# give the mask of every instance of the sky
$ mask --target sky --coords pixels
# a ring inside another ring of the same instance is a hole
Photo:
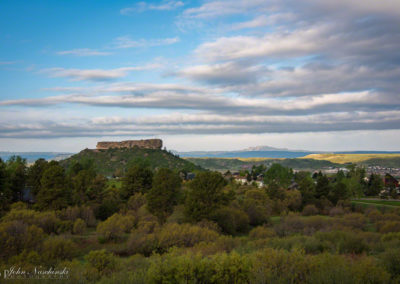
[[[209,150],[231,150],[263,145],[283,148],[326,151],[378,150],[400,150],[400,0],[220,0],[104,1],[33,1],[5,0],[0,2],[0,151],[63,151],[72,152],[95,147],[97,141],[114,141],[134,139],[161,138],[167,148],[180,151]]]

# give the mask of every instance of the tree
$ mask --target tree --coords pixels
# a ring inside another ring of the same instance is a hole
[[[314,181],[308,172],[298,172],[296,175],[295,179],[298,184],[298,188],[301,193],[302,197],[302,203],[303,207],[309,204],[311,204],[315,202],[315,186]]]
[[[15,202],[20,201],[22,197],[26,181],[26,160],[21,158],[20,156],[12,156],[7,162],[7,170],[9,173],[9,187],[12,193],[12,201]]]
[[[276,184],[281,187],[288,187],[290,184],[291,180],[293,176],[293,172],[291,169],[281,166],[283,165],[278,164],[274,164],[265,172],[264,182],[268,185],[273,183]]]
[[[87,192],[88,194],[88,190],[92,183],[95,177],[95,173],[93,171],[87,170],[81,170],[74,176],[72,180],[73,188],[73,195],[72,197],[74,204],[83,204],[87,202],[89,198]]]
[[[134,165],[129,169],[123,179],[122,184],[122,190],[121,194],[124,199],[127,199],[134,194],[138,192],[145,193],[149,191],[152,187],[152,183],[153,173],[149,168],[138,165]]]
[[[368,186],[366,191],[366,195],[369,196],[376,196],[383,190],[384,184],[382,179],[380,175],[375,174],[371,174],[369,178]]]
[[[173,211],[174,206],[178,203],[179,190],[181,185],[181,180],[178,174],[174,173],[172,170],[164,168],[157,171],[153,179],[152,187],[146,196],[148,209],[150,213],[154,215],[158,218],[160,223],[164,223],[166,219]]]
[[[67,207],[69,203],[70,199],[71,193],[67,186],[64,169],[57,164],[52,164],[45,170],[41,179],[41,187],[39,192],[37,196],[37,201],[36,206],[40,209],[53,209],[55,210]]]
[[[188,219],[192,221],[199,221],[203,219],[210,219],[210,216],[221,206],[229,202],[228,195],[224,193],[223,189],[226,184],[225,180],[221,174],[217,172],[199,172],[189,185],[189,190],[185,202],[185,214]]]
[[[27,175],[27,184],[32,187],[32,193],[36,195],[39,191],[41,186],[41,179],[44,171],[47,167],[49,163],[45,160],[41,158],[41,159],[36,160],[34,164],[33,165],[29,167]]]
[[[336,182],[332,188],[331,192],[329,194],[328,198],[335,206],[339,200],[346,200],[348,197],[348,193],[346,184],[342,182]]]
[[[9,177],[8,173],[6,169],[6,165],[2,160],[0,157],[0,214],[2,212],[1,211],[7,209],[7,208],[11,201],[12,197],[12,193],[9,187]]]
[[[329,180],[326,175],[322,175],[317,177],[317,182],[316,186],[315,197],[319,199],[322,197],[328,197],[329,194],[331,190],[331,184],[330,186]]]

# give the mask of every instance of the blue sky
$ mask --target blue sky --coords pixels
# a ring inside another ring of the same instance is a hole
[[[179,150],[210,150],[237,149],[260,145],[313,150],[400,150],[400,100],[399,96],[400,58],[400,2],[393,0],[318,1],[314,0],[249,0],[245,1],[223,0],[191,1],[0,1],[0,151],[78,151],[84,148],[93,148],[98,140],[137,139],[159,137],[163,139],[167,148]]]

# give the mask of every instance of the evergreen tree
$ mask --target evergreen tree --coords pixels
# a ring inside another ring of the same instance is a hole
[[[190,190],[187,194],[185,205],[185,214],[188,219],[194,221],[199,221],[203,219],[209,219],[215,211],[217,209],[229,201],[228,195],[224,193],[223,189],[226,184],[225,180],[221,174],[217,172],[200,172],[196,176],[189,185]]]
[[[140,166],[141,165],[136,165],[129,168],[129,169],[123,179],[122,184],[122,189],[121,196],[125,199],[129,199],[129,197],[138,192],[145,193],[151,189],[152,185],[153,173],[149,168]]]
[[[178,203],[179,190],[181,185],[181,180],[178,174],[174,173],[172,170],[164,168],[157,171],[153,178],[153,183],[152,187],[146,196],[148,209],[150,213],[154,215],[158,218],[160,223],[164,223],[166,219],[173,211],[174,206]]]

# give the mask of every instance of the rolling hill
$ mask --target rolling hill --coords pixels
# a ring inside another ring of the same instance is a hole
[[[140,162],[144,163],[153,169],[162,168],[168,168],[176,170],[190,172],[198,170],[203,170],[200,166],[196,165],[189,161],[180,158],[169,152],[164,150],[147,149],[135,148],[130,148],[132,149],[124,148],[120,149],[94,150],[86,149],[60,162],[61,165],[67,168],[75,162],[79,162],[83,164],[88,163],[92,163],[98,173],[108,176],[110,176],[118,170],[124,172],[127,168],[136,163]]]
[[[286,167],[301,170],[316,170],[327,167],[341,167],[341,165],[333,162],[323,160],[303,159],[278,159],[256,158],[189,158],[184,158],[187,160],[206,169],[222,171],[231,170],[239,170],[247,168],[250,168],[254,165],[259,165],[263,164],[267,166],[271,165],[274,163],[278,163]]]

